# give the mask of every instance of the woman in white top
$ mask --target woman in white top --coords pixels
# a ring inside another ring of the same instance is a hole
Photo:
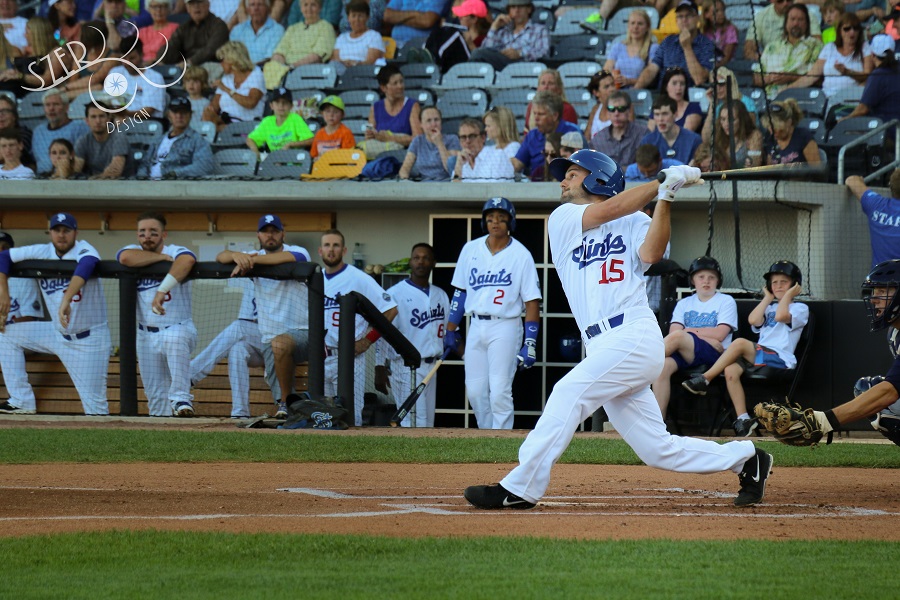
[[[502,151],[511,159],[515,156],[520,147],[520,143],[518,139],[515,117],[509,109],[505,107],[494,107],[487,112],[483,117],[486,136],[489,141],[493,141],[494,147]]]
[[[221,62],[223,73],[221,80],[215,82],[216,93],[204,111],[203,120],[216,123],[217,130],[223,129],[227,124],[237,121],[252,121],[260,118],[264,110],[265,83],[262,71],[252,63],[247,50],[243,43],[235,41],[228,41],[217,50],[216,56]]]
[[[368,22],[370,11],[368,3],[364,0],[353,0],[347,6],[346,11],[350,27],[350,31],[340,34],[336,40],[331,60],[341,74],[348,67],[361,64],[376,65],[385,65],[385,49],[384,42],[379,32],[368,29]]]
[[[857,87],[860,95],[869,73],[874,69],[874,62],[869,45],[865,40],[860,21],[854,13],[849,12],[843,14],[835,26],[836,37],[835,42],[826,44],[821,51],[817,60],[806,75],[800,78],[785,88],[799,88],[816,86],[821,80],[823,91],[827,97],[831,97],[840,91]]]

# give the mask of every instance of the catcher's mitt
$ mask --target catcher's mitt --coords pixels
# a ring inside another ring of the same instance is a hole
[[[763,427],[772,433],[775,438],[785,444],[796,446],[814,446],[822,439],[824,432],[812,409],[805,409],[788,405],[771,402],[766,402],[755,405],[754,413]]]

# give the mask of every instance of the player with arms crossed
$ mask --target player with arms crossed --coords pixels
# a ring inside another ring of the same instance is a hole
[[[139,277],[137,284],[138,293],[137,312],[138,327],[137,344],[137,355],[150,416],[193,417],[194,412],[190,390],[190,357],[199,336],[192,320],[192,282],[184,281],[197,261],[195,254],[187,248],[175,245],[167,245],[166,219],[161,213],[145,212],[137,217],[137,235],[139,243],[126,246],[119,251],[116,259],[125,267],[140,268],[163,262],[172,263],[169,271],[162,280],[152,277]]]
[[[465,313],[471,315],[465,358],[466,393],[480,429],[512,429],[514,412],[512,382],[518,365],[520,369],[530,368],[536,362],[536,346],[539,327],[541,293],[535,264],[530,252],[511,236],[516,227],[515,208],[507,198],[497,197],[488,200],[483,207],[481,225],[486,235],[469,242],[462,248],[452,280],[455,289],[450,308],[449,322],[443,348],[456,351],[462,339],[458,327]],[[521,315],[525,311],[524,344]]]
[[[551,469],[568,445],[580,423],[601,407],[605,408],[611,423],[647,465],[680,472],[711,473],[727,470],[739,474],[741,488],[734,505],[747,506],[761,502],[773,458],[747,441],[717,442],[669,435],[650,387],[663,368],[664,344],[655,316],[649,308],[642,275],[650,265],[661,259],[670,236],[670,205],[681,186],[701,182],[699,168],[680,166],[667,168],[665,183],[652,182],[624,191],[624,175],[618,164],[603,153],[585,149],[550,163],[551,172],[561,181],[561,205],[552,212],[548,224],[552,257],[576,321],[583,334],[587,356],[555,385],[538,422],[519,450],[519,465],[498,484],[467,487],[463,496],[477,508],[533,508],[549,486]],[[659,200],[652,220],[639,210],[656,196]]]
[[[13,248],[0,253],[0,324],[6,323],[11,307],[8,277],[12,263],[27,260],[57,260],[78,261],[72,278],[44,278],[39,281],[43,297],[52,321],[21,322],[9,328],[0,339],[0,363],[10,396],[8,413],[33,414],[36,410],[36,400],[24,367],[23,349],[58,356],[72,379],[87,415],[108,415],[107,376],[111,342],[109,333],[105,298],[99,280],[91,277],[100,258],[95,248],[86,241],[77,240],[77,222],[71,214],[57,213],[50,220],[50,243]]]

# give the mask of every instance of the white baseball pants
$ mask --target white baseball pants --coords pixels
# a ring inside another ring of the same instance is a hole
[[[250,417],[249,398],[249,367],[264,367],[261,338],[257,324],[251,321],[239,319],[234,321],[215,337],[206,348],[190,362],[191,381],[195,383],[205,378],[223,358],[228,357],[228,368],[232,399],[231,417]]]
[[[353,401],[355,412],[354,421],[356,426],[362,426],[362,411],[364,404],[364,397],[366,385],[366,352],[355,356],[354,361],[354,398],[346,399],[345,400]],[[338,356],[335,348],[334,355],[325,358],[324,369],[324,391],[326,396],[337,396],[338,362]]]
[[[139,329],[137,333],[137,354],[144,390],[148,400],[148,411],[151,416],[172,416],[175,405],[181,402],[192,403],[193,397],[190,392],[190,356],[196,344],[198,335],[193,321],[189,320],[156,332],[152,332]]]
[[[513,410],[512,383],[517,367],[517,354],[523,343],[523,326],[521,318],[482,320],[473,315],[470,322],[465,348],[465,380],[467,397],[476,418],[479,429],[513,429]]]

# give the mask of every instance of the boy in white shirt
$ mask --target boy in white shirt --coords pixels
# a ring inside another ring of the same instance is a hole
[[[19,138],[18,131],[15,129],[9,128],[0,130],[0,156],[3,160],[3,164],[0,167],[0,180],[13,179],[23,180],[28,179],[34,179],[34,171],[21,163],[21,157],[23,150],[23,145]]]

